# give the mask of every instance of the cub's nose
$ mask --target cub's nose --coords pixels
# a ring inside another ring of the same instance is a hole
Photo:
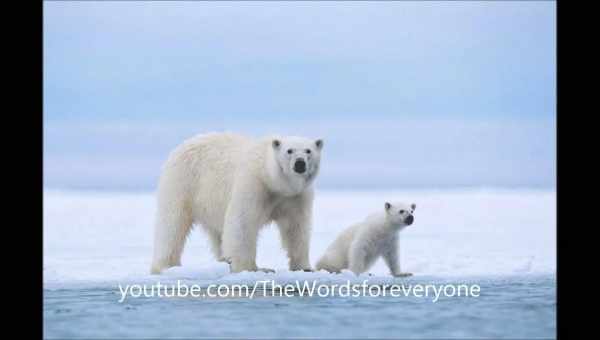
[[[304,160],[300,159],[298,159],[294,164],[294,171],[301,174],[305,172],[306,170],[306,163]]]
[[[407,225],[411,225],[414,221],[414,219],[413,215],[408,215],[410,216],[406,217],[405,222]]]

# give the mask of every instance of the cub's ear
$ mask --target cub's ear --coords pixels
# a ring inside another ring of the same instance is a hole
[[[322,149],[323,145],[324,144],[322,139],[319,139],[315,141],[315,145],[316,145],[318,149]]]
[[[272,141],[272,145],[274,149],[278,149],[281,145],[281,142],[277,139],[275,139]]]
[[[390,209],[391,208],[391,204],[387,202],[386,202],[384,206],[385,206],[385,209],[386,211]]]
[[[411,209],[414,210],[416,209],[416,204],[414,203],[411,204]]]

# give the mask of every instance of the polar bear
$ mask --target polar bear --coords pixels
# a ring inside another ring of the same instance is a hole
[[[392,275],[397,277],[410,276],[410,273],[402,273],[400,269],[398,247],[398,232],[414,222],[413,212],[417,208],[415,204],[392,203],[386,202],[384,206],[384,211],[370,215],[362,222],[353,225],[344,230],[328,248],[316,265],[317,270],[325,269],[330,272],[338,273],[343,269],[349,269],[357,275],[367,271],[380,256],[384,259]]]
[[[275,221],[279,228],[283,247],[287,252],[290,270],[311,270],[309,259],[310,226],[312,214],[313,192],[313,182],[319,171],[321,152],[324,141],[297,137],[271,137],[256,139],[229,133],[214,133],[192,137],[174,149],[163,167],[158,186],[158,207],[155,226],[153,260],[150,273],[160,273],[163,269],[179,265],[185,241],[193,225],[201,225],[207,234],[212,252],[217,260],[230,263],[231,272],[270,270],[256,267],[257,236],[260,228]]]

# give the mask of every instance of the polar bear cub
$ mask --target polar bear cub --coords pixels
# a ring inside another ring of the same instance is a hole
[[[325,269],[330,272],[338,273],[343,269],[349,269],[357,275],[363,273],[369,269],[380,256],[384,259],[392,275],[398,277],[410,276],[410,273],[402,273],[400,269],[398,249],[398,232],[414,222],[414,216],[415,204],[391,203],[386,202],[384,205],[385,211],[369,215],[364,221],[353,225],[344,230],[328,248],[316,265],[317,270]]]

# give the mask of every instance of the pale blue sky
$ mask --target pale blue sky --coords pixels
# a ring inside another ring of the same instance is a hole
[[[195,133],[226,130],[255,135],[282,133],[325,138],[326,150],[319,186],[343,188],[490,186],[554,187],[555,165],[556,16],[554,2],[445,2],[44,2],[44,56],[45,186],[55,187],[123,189],[154,189],[160,166],[171,148]]]

